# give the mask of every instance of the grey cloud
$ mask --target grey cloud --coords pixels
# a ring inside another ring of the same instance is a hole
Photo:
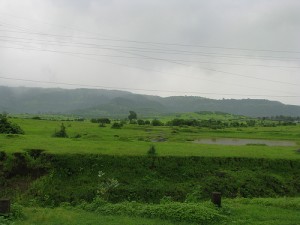
[[[190,0],[185,1],[177,0],[153,1],[127,0],[64,0],[60,1],[52,0],[26,0],[22,1],[12,0],[1,0],[0,5],[0,24],[4,22],[38,32],[67,35],[74,38],[57,38],[34,36],[34,39],[41,39],[49,41],[69,41],[71,46],[32,43],[22,46],[28,46],[56,51],[67,51],[91,54],[124,56],[137,58],[125,58],[82,55],[78,56],[55,53],[1,48],[1,46],[21,46],[0,40],[0,73],[13,77],[50,81],[100,85],[105,86],[178,91],[178,96],[182,91],[197,92],[236,93],[235,98],[242,98],[239,94],[246,94],[250,97],[257,94],[265,95],[265,98],[274,99],[293,104],[300,104],[299,98],[282,98],[269,96],[300,95],[298,86],[256,79],[250,79],[244,76],[251,76],[263,79],[300,84],[299,69],[258,67],[220,64],[215,63],[262,64],[268,66],[300,67],[299,60],[286,60],[282,58],[278,61],[235,56],[244,55],[295,58],[300,58],[300,54],[293,53],[232,50],[149,44],[148,45],[131,42],[118,42],[88,39],[75,39],[79,36],[108,38],[169,43],[184,43],[194,45],[220,46],[240,48],[300,51],[300,31],[299,27],[300,15],[300,2],[295,0],[256,0],[252,1],[214,0],[210,1]],[[106,46],[117,45],[126,48],[130,47],[188,51],[224,54],[223,57],[218,57],[188,54],[171,54],[142,51],[128,53],[128,51],[81,48],[74,46],[73,42],[81,42]],[[33,37],[19,33],[11,33],[1,30],[4,26],[0,26],[0,36]],[[15,85],[42,85],[31,83],[0,80],[0,84]],[[238,76],[210,71],[205,68],[243,75]],[[171,93],[159,92],[143,92],[165,96]],[[154,60],[144,59],[143,56],[154,58],[163,58],[168,60]],[[171,63],[175,59],[195,62]],[[225,96],[216,94],[205,97],[221,98]],[[206,64],[196,62],[211,62]]]

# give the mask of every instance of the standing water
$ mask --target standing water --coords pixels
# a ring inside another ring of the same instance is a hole
[[[225,145],[233,145],[237,146],[248,145],[252,145],[279,146],[296,146],[296,143],[292,141],[275,141],[271,140],[255,139],[240,139],[222,138],[208,138],[204,139],[198,139],[193,142],[195,143],[202,144],[206,144]]]

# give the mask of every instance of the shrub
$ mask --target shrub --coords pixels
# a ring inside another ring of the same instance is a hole
[[[106,118],[92,118],[90,121],[93,123],[108,124],[112,123],[111,122],[110,119]]]
[[[145,121],[140,119],[138,121],[137,119],[137,124],[140,125],[145,125]]]
[[[81,138],[83,136],[80,134],[76,134],[76,136],[75,134],[73,138]]]
[[[111,128],[115,129],[119,129],[122,128],[123,124],[122,123],[114,122],[111,127]]]
[[[150,204],[130,203],[126,202],[124,203],[114,204],[110,204],[110,203],[102,205],[96,209],[97,212],[110,215],[121,215],[136,216],[152,218],[156,218],[165,219],[178,222],[185,222],[201,224],[206,224],[217,223],[226,218],[225,216],[212,206],[207,204],[196,204],[186,203],[172,202],[161,204]]]
[[[37,120],[41,120],[41,117],[37,116],[33,116],[35,117],[32,117],[32,119]]]
[[[8,120],[6,115],[4,114],[0,114],[0,133],[11,134],[24,134],[24,132],[21,128],[21,127],[16,124],[12,123],[9,121]]]
[[[54,132],[53,137],[57,137],[66,138],[68,137],[66,130],[66,128],[62,122],[61,127],[59,131],[55,131],[55,134]]]
[[[151,145],[147,153],[147,155],[152,157],[155,156],[156,156],[157,152],[156,154],[156,149],[154,145]]]
[[[163,126],[164,125],[160,120],[156,119],[152,120],[151,124],[154,126]]]
[[[156,149],[154,145],[152,145],[149,149],[147,153],[148,156],[152,159],[151,162],[152,160],[151,164],[150,169],[154,169],[155,167],[155,161],[157,157],[155,156],[157,156]]]
[[[23,212],[23,207],[20,205],[16,203],[14,203],[11,208],[11,212],[6,216],[0,214],[0,225],[10,225],[14,224],[14,220],[19,220],[25,218],[25,216]]]
[[[74,121],[82,121],[86,120],[82,117],[78,118],[75,118]]]
[[[133,124],[137,124],[137,121],[135,120],[130,120],[130,122],[128,123]]]
[[[98,123],[98,119],[94,118],[93,117],[90,121],[92,122],[90,123]]]
[[[160,204],[166,204],[174,202],[171,196],[163,196],[160,201]]]
[[[202,188],[203,187],[199,186],[192,192],[187,194],[185,201],[185,202],[190,203],[196,203],[201,201],[202,197]]]

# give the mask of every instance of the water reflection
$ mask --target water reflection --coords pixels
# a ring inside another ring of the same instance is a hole
[[[296,146],[296,143],[292,141],[275,141],[271,140],[253,139],[240,139],[220,138],[207,138],[205,139],[199,139],[194,141],[195,143],[202,144],[208,144],[227,145],[241,146],[244,145],[252,145],[271,146]]]

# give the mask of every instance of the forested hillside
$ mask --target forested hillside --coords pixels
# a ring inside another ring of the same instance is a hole
[[[260,99],[244,99],[240,100],[230,99],[217,100],[192,96],[175,96],[162,98],[158,96],[134,94],[129,92],[112,90],[90,89],[71,89],[49,88],[6,87],[0,86],[0,112],[4,111],[10,113],[55,113],[72,114],[90,117],[95,116],[109,116],[120,117],[128,114],[128,110],[134,110],[139,114],[146,116],[170,113],[192,112],[203,111],[217,111],[241,115],[257,117],[282,115],[289,116],[300,116],[300,106],[288,105],[279,102]]]

